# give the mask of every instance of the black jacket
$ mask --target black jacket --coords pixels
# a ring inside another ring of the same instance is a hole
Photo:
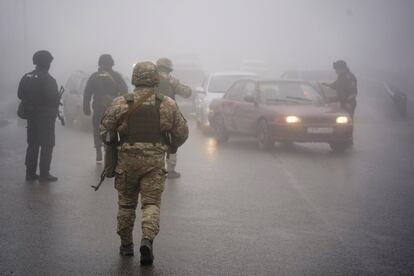
[[[128,92],[128,88],[122,77],[118,72],[112,71],[105,71],[100,68],[99,70],[91,75],[87,82],[84,93],[83,104],[84,112],[89,114],[90,110],[90,102],[93,97],[93,107],[94,111],[101,110],[105,109],[106,107],[115,97],[129,93]]]
[[[329,86],[337,91],[338,95],[338,100],[342,103],[347,103],[355,101],[355,98],[358,92],[357,89],[357,80],[353,73],[349,71],[345,72],[345,73],[338,75],[337,80],[331,84]]]
[[[56,80],[48,73],[48,72],[36,69],[31,72],[24,75],[21,80],[18,87],[18,98],[23,101],[27,105],[32,107],[39,112],[45,112],[52,113],[57,115],[60,97]]]

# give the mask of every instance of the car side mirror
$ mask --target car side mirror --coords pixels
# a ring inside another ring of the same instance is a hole
[[[201,94],[206,94],[206,93],[203,87],[198,87],[195,89],[196,93]]]
[[[256,102],[255,98],[251,95],[248,95],[244,97],[244,101],[252,103],[256,103]]]

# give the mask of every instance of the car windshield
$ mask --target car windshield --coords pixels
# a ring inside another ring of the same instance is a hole
[[[263,83],[259,85],[260,96],[262,101],[266,103],[279,102],[288,102],[304,104],[321,103],[322,99],[321,95],[311,86],[305,83],[285,82],[273,83]]]
[[[213,93],[224,93],[229,89],[232,84],[238,80],[243,79],[249,78],[252,76],[246,75],[231,75],[227,76],[214,76],[211,80],[208,88],[208,92]]]

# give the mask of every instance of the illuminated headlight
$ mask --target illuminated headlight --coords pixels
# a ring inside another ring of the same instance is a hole
[[[287,123],[299,123],[301,121],[299,117],[295,116],[289,116],[285,117],[286,124]]]
[[[347,124],[349,121],[348,117],[344,116],[340,116],[336,118],[336,123],[339,124]]]

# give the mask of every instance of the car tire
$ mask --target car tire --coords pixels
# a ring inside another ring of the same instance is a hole
[[[229,133],[225,126],[224,122],[224,118],[222,116],[218,116],[216,117],[215,117],[213,126],[214,136],[218,143],[224,143],[228,141],[229,137]]]
[[[329,144],[331,148],[334,153],[341,153],[346,152],[344,151],[350,147],[350,142],[331,142],[333,143],[329,143]]]
[[[265,120],[260,120],[257,126],[257,132],[256,136],[258,143],[259,148],[263,150],[267,150],[272,148],[274,146],[274,142],[276,142],[271,138],[269,129],[268,125]]]

